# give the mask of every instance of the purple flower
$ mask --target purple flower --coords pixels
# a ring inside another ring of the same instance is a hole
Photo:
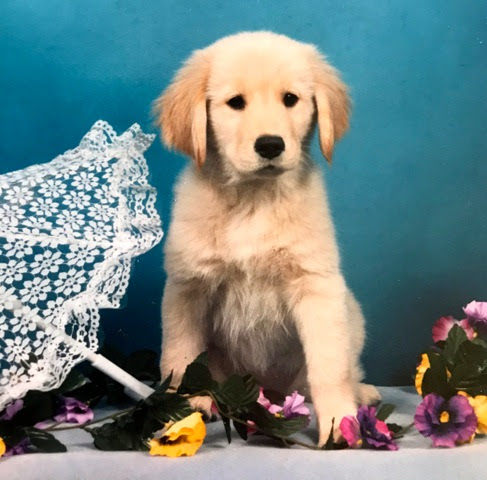
[[[473,339],[475,335],[474,329],[472,327],[468,319],[464,319],[460,321],[456,320],[452,315],[447,317],[442,317],[437,320],[433,326],[432,331],[432,336],[435,343],[439,341],[443,341],[447,340],[448,335],[453,326],[457,325],[462,328],[465,332],[469,340]]]
[[[94,417],[94,412],[84,403],[72,397],[60,397],[61,402],[59,406],[58,413],[54,416],[54,420],[58,422],[81,424],[91,421]]]
[[[487,337],[487,302],[482,302],[472,301],[465,307],[463,309],[470,323],[477,333],[483,337]]]
[[[414,421],[416,428],[424,437],[431,437],[434,447],[453,447],[459,444],[469,441],[474,436],[478,421],[473,409],[466,397],[459,395],[455,395],[448,401],[433,392],[425,396],[422,402],[418,407],[415,414]]]
[[[392,433],[384,422],[376,418],[376,408],[372,406],[360,406],[356,417],[349,416],[343,417],[340,423],[340,430],[343,436],[351,448],[359,448],[362,446],[376,449],[397,450],[398,447],[392,438]]]
[[[301,395],[295,390],[290,396],[286,396],[282,409],[282,413],[285,418],[293,418],[297,416],[310,416],[310,412],[308,408],[305,404],[305,397]]]
[[[0,420],[11,420],[23,407],[24,403],[22,399],[19,399],[15,400],[9,404],[7,406],[4,410],[2,415],[0,415]]]
[[[55,416],[52,418],[57,422],[71,423],[78,424],[83,424],[94,419],[94,412],[84,403],[72,397],[66,397],[60,396],[58,399],[59,403],[58,403]],[[43,429],[51,425],[51,421],[48,420],[40,422],[35,425],[36,428]]]
[[[20,441],[20,442],[13,446],[8,448],[3,456],[4,457],[8,457],[28,453],[28,450],[31,444],[28,438],[24,438],[24,439]]]
[[[310,417],[310,412],[308,408],[305,404],[305,397],[301,395],[295,390],[291,395],[285,397],[285,400],[283,405],[272,404],[269,399],[266,398],[261,387],[259,391],[259,395],[257,402],[266,408],[270,413],[287,418],[292,418],[304,415]]]

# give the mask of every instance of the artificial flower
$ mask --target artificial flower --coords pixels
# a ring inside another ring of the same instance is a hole
[[[285,418],[293,418],[299,416],[310,416],[310,412],[308,408],[305,404],[305,397],[301,395],[295,390],[290,396],[286,396],[281,412]]]
[[[27,453],[29,448],[31,444],[29,438],[25,438],[15,445],[11,447],[7,448],[6,453],[5,451],[4,457],[8,457]]]
[[[470,323],[477,333],[483,337],[487,337],[487,302],[482,302],[472,301],[465,307],[463,309]]]
[[[359,448],[362,446],[376,449],[395,450],[399,449],[392,437],[392,433],[384,422],[376,418],[376,408],[372,406],[360,406],[356,417],[351,416],[347,416],[342,419],[339,426],[343,436],[351,448]]]
[[[265,397],[264,392],[262,387],[259,387],[259,395],[257,400],[257,404],[258,403],[268,410],[271,408],[275,407],[279,407],[278,406],[271,403],[270,400]]]
[[[2,415],[0,415],[0,420],[11,420],[23,407],[24,403],[22,399],[19,399],[15,400],[9,404],[7,406],[4,410]]]
[[[0,457],[4,455],[6,451],[6,447],[5,443],[1,437],[0,438]]]
[[[350,416],[346,416],[342,418],[339,427],[341,432],[349,447],[354,448],[359,448],[362,446],[363,442],[360,430],[360,425],[356,417]]]
[[[417,366],[415,380],[415,386],[417,391],[419,395],[422,395],[422,384],[425,373],[430,367],[430,364],[428,356],[425,352],[421,356],[421,361],[419,365]]]
[[[459,321],[452,316],[448,316],[439,318],[435,323],[432,328],[432,332],[433,340],[435,343],[439,341],[446,341],[449,333],[453,326],[457,325],[462,328],[465,332],[469,340],[472,340],[475,336],[475,332],[467,318]]]
[[[162,434],[159,438],[155,438],[150,441],[150,455],[161,455],[171,457],[190,456],[194,455],[201,446],[206,435],[206,426],[202,419],[202,414],[199,412],[195,412],[185,418],[171,425]]]
[[[94,419],[94,413],[92,409],[90,409],[88,405],[72,397],[60,397],[60,402],[58,406],[58,413],[53,417],[56,422],[62,422],[79,424],[83,424]]]
[[[262,387],[260,387],[257,402],[266,408],[271,413],[277,416],[281,416],[285,418],[292,418],[303,415],[310,416],[309,408],[305,405],[305,397],[301,395],[296,391],[285,397],[285,400],[282,406],[276,404],[272,404],[264,395]]]
[[[475,413],[477,417],[478,423],[476,431],[477,434],[487,434],[487,396],[483,395],[478,395],[474,397],[469,396],[466,392],[461,391],[457,393],[467,398]]]
[[[473,409],[468,400],[464,396],[456,395],[448,400],[434,393],[425,396],[422,402],[418,407],[414,419],[415,427],[423,436],[431,438],[435,447],[452,447],[472,440],[477,427],[477,418]]]

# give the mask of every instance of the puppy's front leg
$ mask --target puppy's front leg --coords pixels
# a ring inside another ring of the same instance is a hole
[[[198,295],[193,286],[173,282],[168,280],[164,293],[162,307],[162,323],[163,333],[161,367],[162,378],[165,379],[172,371],[173,375],[172,383],[175,387],[179,386],[186,368],[200,353],[206,350],[206,327],[205,323],[206,305],[204,297]]]
[[[329,435],[333,418],[335,418],[335,438],[337,439],[338,426],[343,416],[356,414],[356,407],[351,372],[351,349],[345,301],[346,287],[340,274],[328,276],[310,275],[302,278],[293,285],[292,298],[292,309],[305,356],[310,393],[317,417],[319,429],[319,445],[324,445]]]

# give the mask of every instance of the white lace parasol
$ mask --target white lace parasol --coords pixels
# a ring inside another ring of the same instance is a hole
[[[0,410],[12,400],[22,397],[29,390],[49,390],[60,385],[75,363],[87,359],[141,396],[146,396],[153,391],[95,353],[98,347],[97,334],[100,308],[118,308],[128,285],[132,258],[152,248],[162,237],[161,222],[155,208],[156,193],[147,180],[148,170],[143,154],[153,141],[154,135],[144,134],[136,123],[119,137],[107,122],[98,121],[82,139],[79,146],[47,163],[0,176]]]

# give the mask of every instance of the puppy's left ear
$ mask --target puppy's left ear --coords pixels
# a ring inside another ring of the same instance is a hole
[[[154,103],[153,112],[156,118],[156,122],[162,131],[162,138],[166,145],[191,157],[195,162],[198,168],[202,166],[206,158],[206,129],[207,125],[206,102],[206,93],[209,70],[209,57],[206,50],[197,50],[178,71],[171,84]]]
[[[342,81],[338,72],[326,62],[325,58],[321,55],[315,47],[311,47],[310,60],[314,83],[320,146],[323,155],[331,164],[333,153],[334,145],[344,134],[348,128],[349,124],[350,102],[346,85]]]

